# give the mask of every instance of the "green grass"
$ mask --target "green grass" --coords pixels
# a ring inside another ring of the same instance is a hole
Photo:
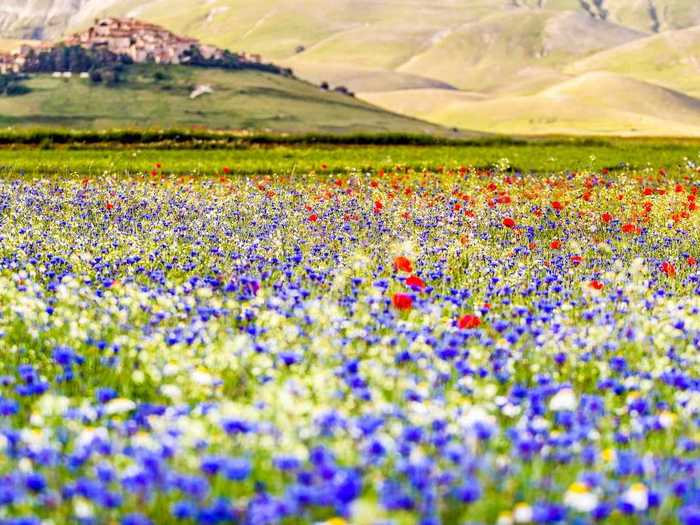
[[[234,71],[174,66],[137,65],[128,67],[124,82],[114,87],[93,84],[87,79],[57,79],[47,75],[37,75],[25,83],[33,92],[21,97],[0,97],[0,126],[26,127],[47,126],[78,129],[195,127],[226,130],[244,129],[293,132],[308,131],[338,132],[385,131],[421,133],[440,132],[440,127],[410,118],[396,115],[349,96],[325,91],[300,80],[254,71]],[[190,95],[196,85],[210,85],[215,92],[191,100]],[[167,77],[161,81],[155,78],[156,71]]]
[[[354,170],[373,170],[392,168],[397,165],[416,170],[468,166],[489,167],[506,159],[512,169],[533,172],[610,168],[614,170],[627,165],[633,168],[658,167],[673,168],[691,161],[700,165],[700,141],[677,142],[626,140],[601,141],[595,140],[554,140],[535,142],[500,142],[494,139],[492,143],[487,142],[462,145],[417,146],[413,145],[326,145],[283,144],[273,145],[251,144],[228,148],[208,149],[167,149],[145,148],[91,149],[87,147],[46,149],[19,147],[0,149],[0,175],[78,174],[97,177],[106,172],[135,173],[150,171],[156,162],[162,164],[165,172],[175,174],[212,174],[227,166],[236,174],[272,173],[299,174],[311,171],[346,172]]]

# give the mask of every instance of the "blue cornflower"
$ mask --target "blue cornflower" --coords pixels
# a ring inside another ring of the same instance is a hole
[[[229,458],[225,463],[223,470],[223,472],[227,479],[234,481],[242,481],[248,478],[252,470],[252,467],[250,461],[244,458]]]
[[[681,508],[678,513],[678,517],[682,525],[700,525],[700,504],[694,504]]]
[[[46,481],[44,477],[41,473],[37,473],[33,472],[28,474],[25,478],[25,487],[32,492],[39,493],[44,491],[46,487]]]
[[[53,349],[52,356],[54,361],[63,367],[69,367],[74,364],[80,364],[82,361],[82,357],[75,353],[75,352],[72,348],[65,346],[59,346]]]
[[[121,518],[121,525],[152,525],[152,521],[148,518],[142,514],[138,513],[132,513],[134,514],[129,514]]]
[[[18,413],[20,408],[19,404],[16,400],[0,397],[0,416],[5,416],[5,417],[14,415]]]
[[[171,509],[171,515],[175,518],[179,520],[187,520],[195,518],[197,514],[197,508],[195,504],[189,501],[179,501],[172,504]]]
[[[480,483],[474,478],[467,478],[462,484],[455,489],[454,496],[463,503],[471,503],[478,500],[481,496],[482,493]]]
[[[98,403],[104,404],[113,399],[117,398],[117,393],[114,389],[110,388],[98,388],[95,393]]]

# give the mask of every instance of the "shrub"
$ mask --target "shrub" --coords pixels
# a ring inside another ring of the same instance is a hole
[[[29,93],[31,90],[26,86],[21,83],[26,77],[12,73],[0,75],[0,96],[4,95],[7,96],[20,96]]]

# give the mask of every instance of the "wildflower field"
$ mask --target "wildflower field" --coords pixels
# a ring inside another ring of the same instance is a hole
[[[312,150],[300,163],[280,153],[266,175],[242,168],[244,152],[121,152],[119,167],[105,165],[106,152],[0,151],[5,166],[0,183],[0,525],[67,524],[383,524],[642,523],[693,525],[700,524],[700,276],[699,147],[693,157],[683,149],[673,163],[652,156],[631,166],[619,158],[608,168],[589,151],[567,170],[556,152],[538,152],[542,169],[522,169],[496,151],[477,160],[450,148],[413,150],[425,167],[401,161],[407,152],[374,150],[353,164],[363,151]],[[52,168],[28,169],[41,155]],[[185,155],[200,168],[176,164]],[[520,165],[531,159],[523,148]]]

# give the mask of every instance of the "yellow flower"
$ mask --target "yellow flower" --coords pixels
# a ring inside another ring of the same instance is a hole
[[[668,411],[662,411],[659,416],[659,422],[662,427],[666,429],[673,425],[677,419],[676,415]]]
[[[569,486],[568,491],[574,493],[579,494],[588,493],[589,489],[588,485],[586,483],[580,482],[574,482]]]
[[[627,491],[623,495],[623,500],[630,504],[638,511],[643,511],[647,509],[648,505],[648,488],[642,483],[638,482],[631,485]]]
[[[532,508],[528,503],[520,502],[515,505],[512,515],[515,523],[531,523],[533,516],[533,512]]]
[[[596,495],[590,491],[590,487],[586,483],[580,482],[573,482],[564,495],[564,503],[568,506],[579,512],[591,512],[598,504],[598,499]]]
[[[601,456],[604,462],[606,463],[610,463],[614,461],[616,457],[616,454],[615,450],[611,448],[607,448],[601,452]]]
[[[501,513],[500,511],[496,524],[499,525],[511,525],[513,522],[512,514],[510,512],[506,511],[502,511]]]

